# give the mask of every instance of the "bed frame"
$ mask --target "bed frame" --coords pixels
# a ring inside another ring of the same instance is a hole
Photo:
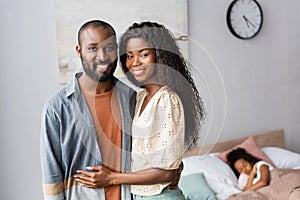
[[[196,155],[201,155],[209,153],[220,152],[222,152],[230,149],[241,143],[246,140],[249,136],[245,136],[247,137],[243,137],[235,139],[219,142],[215,144],[206,145],[197,147],[194,148],[185,153],[183,157],[186,157]],[[259,147],[273,146],[276,147],[285,148],[284,135],[284,130],[282,129],[278,129],[280,130],[276,130],[262,133],[258,134],[252,135],[254,138],[256,142]]]

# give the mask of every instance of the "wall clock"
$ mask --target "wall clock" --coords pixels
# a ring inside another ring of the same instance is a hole
[[[249,39],[255,37],[259,32],[262,26],[263,22],[263,13],[261,7],[257,1],[255,0],[235,0],[233,1],[232,1],[228,8],[226,18],[228,27],[231,33],[235,36],[240,39]]]

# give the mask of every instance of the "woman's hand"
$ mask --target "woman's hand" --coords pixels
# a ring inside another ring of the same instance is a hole
[[[87,167],[88,170],[92,170],[97,172],[90,172],[82,170],[77,170],[78,174],[75,175],[76,181],[80,182],[83,185],[89,188],[99,188],[106,187],[112,185],[111,176],[114,173],[107,168],[103,166],[90,166],[92,167]]]
[[[74,175],[75,180],[79,182],[83,185],[90,188],[100,188],[115,185],[127,184],[128,185],[149,185],[168,182],[172,182],[172,183],[169,189],[176,189],[179,180],[183,165],[178,169],[171,170],[167,170],[156,168],[150,168],[139,171],[133,172],[123,172],[123,173],[111,171],[109,168],[102,166],[87,167],[88,170],[92,170],[97,172],[90,172],[82,170],[77,170],[78,174]]]
[[[167,189],[174,190],[178,188],[178,184],[181,176],[181,173],[184,167],[183,163],[182,161],[179,167],[176,171],[175,177],[171,184],[167,187],[169,188]]]

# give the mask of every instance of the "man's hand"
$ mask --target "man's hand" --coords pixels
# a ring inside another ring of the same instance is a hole
[[[183,163],[182,161],[178,169],[177,170],[176,176],[175,177],[171,184],[168,186],[168,189],[175,190],[173,189],[177,189],[178,185],[181,175],[181,173],[184,167]]]
[[[77,170],[78,174],[74,175],[76,181],[80,182],[83,185],[89,188],[100,188],[112,185],[112,183],[110,180],[110,176],[113,172],[111,171],[107,168],[103,166],[94,166],[90,167],[87,167],[88,170],[92,170],[97,172],[90,172],[82,170]]]

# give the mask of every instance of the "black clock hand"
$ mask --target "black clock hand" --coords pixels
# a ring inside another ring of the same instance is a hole
[[[247,19],[243,14],[243,17],[247,26],[248,26],[249,29],[250,27]]]
[[[243,15],[244,20],[248,22],[246,23],[249,23],[253,28],[257,28],[256,27],[250,20],[247,19],[249,18],[247,18]],[[248,26],[250,29],[249,25]]]
[[[256,28],[256,27],[252,22],[248,20],[249,24],[254,28]]]

